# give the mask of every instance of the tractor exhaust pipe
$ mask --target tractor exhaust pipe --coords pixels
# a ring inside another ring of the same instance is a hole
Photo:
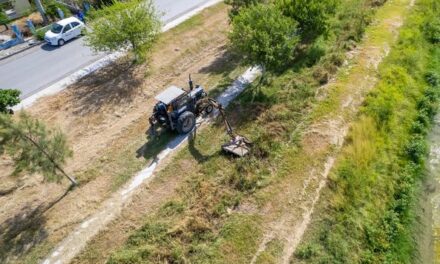
[[[188,81],[190,90],[191,92],[194,88],[193,82],[191,76],[191,74],[189,74],[189,83]]]

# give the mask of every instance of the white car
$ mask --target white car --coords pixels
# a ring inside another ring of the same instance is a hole
[[[53,24],[50,30],[45,33],[45,41],[51,45],[56,46],[61,46],[65,44],[69,40],[81,35],[82,30],[85,26],[84,23],[75,17],[70,17],[59,21]]]

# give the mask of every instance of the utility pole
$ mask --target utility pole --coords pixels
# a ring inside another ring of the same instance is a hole
[[[35,0],[35,3],[38,10],[43,19],[45,25],[49,24],[48,23],[48,20],[43,6],[41,2],[41,0]]]

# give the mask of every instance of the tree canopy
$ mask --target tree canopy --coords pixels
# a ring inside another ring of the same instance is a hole
[[[61,167],[65,162],[67,158],[72,157],[72,152],[67,143],[66,138],[60,130],[54,129],[47,129],[45,125],[39,121],[22,112],[17,119],[9,115],[0,114],[0,155],[6,154],[10,156],[14,163],[14,170],[13,174],[17,175],[25,171],[32,173],[38,172],[42,174],[47,181],[52,181],[59,182],[64,175],[76,186],[75,179],[66,174]]]
[[[116,1],[111,5],[98,10],[91,10],[90,15],[93,20],[90,24],[92,30],[86,33],[86,43],[96,51],[117,51],[124,48],[131,47],[134,53],[136,61],[144,60],[147,53],[156,39],[161,27],[161,23],[151,0],[134,0],[126,2]]]
[[[263,0],[225,0],[225,3],[231,6],[231,9],[229,13],[231,19],[237,15],[240,11],[241,9],[246,8],[259,3],[263,3],[265,1]]]
[[[20,101],[19,97],[21,92],[19,90],[11,89],[3,89],[1,90],[0,91],[0,113],[8,113],[9,111],[8,107],[11,107],[20,103]]]
[[[335,9],[337,0],[328,0],[324,1],[320,0],[277,0],[277,5],[282,11],[284,15],[292,18],[298,22],[300,31],[303,38],[313,38],[327,32],[328,26],[329,14],[333,13]]]
[[[265,69],[272,71],[281,69],[293,59],[295,48],[299,42],[300,38],[297,31],[298,23],[294,20],[288,17],[284,16],[281,10],[272,4],[258,4],[249,7],[240,11],[236,17],[232,21],[232,30],[229,37],[230,37],[232,47],[244,56],[245,63],[251,65],[260,65]]]

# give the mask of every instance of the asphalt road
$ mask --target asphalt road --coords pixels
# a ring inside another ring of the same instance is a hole
[[[34,47],[26,51],[13,56],[4,60],[0,61],[0,89],[19,89],[22,93],[21,98],[24,99],[60,80],[72,73],[86,66],[103,57],[104,53],[96,54],[84,44],[83,39],[79,38],[71,41],[60,47],[53,47],[46,44]],[[162,21],[166,23],[183,15],[188,12],[209,1],[210,0],[153,0],[159,12],[162,13]]]

